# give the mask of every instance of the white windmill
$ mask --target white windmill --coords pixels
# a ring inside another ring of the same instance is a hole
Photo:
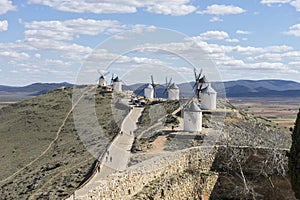
[[[107,84],[106,77],[105,76],[110,73],[108,72],[104,73],[104,74],[99,71],[98,71],[100,75],[98,82],[98,86],[103,87],[107,86]]]
[[[202,68],[198,74],[196,68],[194,68],[195,81],[195,85],[193,87],[197,96],[198,100],[199,98],[201,102],[201,109],[210,110],[214,110],[216,109],[216,105],[217,93],[212,87],[204,74],[202,77]]]
[[[183,111],[184,127],[184,131],[189,132],[198,132],[202,131],[202,111],[193,99],[190,99],[187,104],[184,106]]]
[[[156,91],[156,87],[161,86],[159,84],[155,84],[154,79],[152,74],[151,77],[151,85],[153,88],[153,95],[155,99],[157,96]]]
[[[206,79],[206,77],[204,76],[202,76],[202,68],[199,73],[197,71],[195,67],[194,69],[195,83],[193,87],[194,90],[195,88],[195,92],[198,99],[200,99],[200,93],[203,87],[204,87],[204,83]]]
[[[112,81],[112,88],[114,92],[122,92],[122,83],[118,76],[114,77],[114,74],[112,74],[111,83]]]
[[[144,89],[144,94],[145,98],[149,99],[153,99],[154,95],[154,89],[152,85],[150,84],[148,84]]]
[[[201,109],[210,110],[216,110],[216,106],[217,92],[212,88],[210,83],[208,83],[208,84],[205,88],[201,90],[200,96],[201,102]]]
[[[180,91],[178,86],[174,83],[172,83],[172,78],[170,78],[169,82],[167,78],[166,79],[166,88],[164,92],[165,94],[167,91],[168,95],[168,100],[179,100],[179,95]]]

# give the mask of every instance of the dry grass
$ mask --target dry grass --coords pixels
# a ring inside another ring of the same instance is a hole
[[[38,97],[5,107],[0,110],[0,149],[1,153],[0,162],[0,176],[1,182],[0,199],[26,199],[30,197],[33,199],[60,199],[71,193],[79,184],[90,170],[97,158],[91,155],[93,150],[87,150],[82,138],[75,126],[72,114],[66,118],[67,114],[70,110],[72,106],[72,88],[68,88],[64,90],[58,89]],[[106,139],[93,142],[97,148],[97,153],[101,153],[109,141],[114,135],[114,131],[118,131],[118,127],[115,123],[111,110],[111,104],[112,98],[111,94],[99,95],[97,91],[92,91],[83,98],[81,102],[90,101],[91,99],[86,97],[95,95],[95,104],[87,104],[87,106],[94,106],[99,124],[103,130],[98,133],[97,137]],[[81,110],[79,114],[84,115],[85,110]],[[61,130],[57,138],[56,137],[60,126]],[[65,118],[65,123],[61,124]],[[125,113],[120,111],[121,115]]]

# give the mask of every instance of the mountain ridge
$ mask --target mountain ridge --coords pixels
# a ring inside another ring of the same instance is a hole
[[[212,83],[213,86],[220,95],[219,96],[225,97],[224,92],[224,88],[226,93],[226,97],[292,97],[300,97],[300,83],[295,81],[274,79],[268,79],[264,80],[241,80],[220,82],[216,82]],[[63,82],[61,83],[35,83],[28,85],[19,87],[17,86],[12,86],[0,85],[0,96],[10,96],[14,95],[31,96],[37,96],[48,92],[54,89],[62,87],[72,87],[74,84]],[[181,96],[188,97],[193,95],[193,91],[192,87],[195,82],[179,83],[178,86],[181,92]],[[143,88],[149,83],[137,83],[130,85],[124,85],[122,89],[128,89],[132,90],[141,95],[143,95]],[[165,85],[160,85],[157,89],[157,97],[166,97],[166,94],[164,93]]]

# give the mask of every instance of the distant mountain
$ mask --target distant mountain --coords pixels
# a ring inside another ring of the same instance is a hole
[[[236,80],[238,81],[218,82],[212,83],[212,85],[218,93],[219,96],[228,97],[300,97],[300,83],[292,81],[278,80],[256,80],[258,81],[250,80]],[[193,88],[194,82],[189,82],[191,83],[187,83],[177,84],[180,89],[180,96],[189,97],[193,95]],[[131,89],[138,94],[143,95],[143,90],[147,84],[137,84],[129,86],[125,88]],[[162,85],[157,88],[157,97],[166,97],[166,94],[163,94],[166,86]]]
[[[237,81],[233,81],[225,82],[224,84],[227,98],[228,97],[300,97],[300,83],[292,81],[278,80],[256,80],[258,81],[250,80],[239,80]]]
[[[15,95],[34,96],[38,96],[38,95],[46,93],[54,89],[60,88],[60,87],[64,86],[66,87],[73,86],[72,84],[65,82],[61,83],[36,83],[29,85],[21,87],[17,87],[7,86],[0,85],[0,95]]]
[[[212,83],[213,86],[218,93],[218,96],[225,97],[291,97],[300,97],[300,83],[294,81],[278,80],[239,80],[235,81],[219,82]],[[31,96],[37,96],[48,92],[54,89],[59,88],[63,86],[68,87],[73,85],[69,83],[64,82],[62,83],[36,83],[26,86],[22,87],[18,87],[4,86],[0,85],[0,96],[7,96],[18,95],[30,97]],[[185,97],[189,97],[193,95],[193,89],[194,81],[189,83],[182,83],[177,85],[180,89],[180,96]],[[140,95],[144,95],[142,90],[148,85],[145,83],[138,83],[131,85],[124,85],[122,89],[127,89],[132,90],[136,93]],[[165,85],[161,85],[156,88],[157,97],[164,98],[168,96],[164,93],[165,89]]]

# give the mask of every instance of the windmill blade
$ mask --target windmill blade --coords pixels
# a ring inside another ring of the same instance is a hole
[[[193,91],[195,88],[198,84],[199,83],[195,82],[193,87]]]
[[[165,95],[168,90],[170,86],[172,81],[172,76],[168,82],[167,77],[166,78],[166,87],[163,93],[163,95],[164,93]]]
[[[166,79],[166,84],[163,94],[166,94],[168,87],[168,80],[166,76],[165,81]]]
[[[199,73],[197,79],[195,80],[199,81],[201,78],[202,73]]]
[[[103,73],[98,69],[97,71],[100,76],[103,76]]]
[[[154,88],[155,86],[153,76],[152,74],[151,76],[151,83]]]
[[[165,78],[166,82],[166,88],[168,84],[168,80],[167,77]]]
[[[201,67],[199,75],[200,73],[202,75],[203,70]]]
[[[203,70],[201,67],[199,74],[198,72],[197,74],[197,70],[195,67],[194,70],[195,81],[199,80],[200,76],[201,77]]]
[[[172,77],[171,77],[169,82],[168,85],[169,86],[170,86],[172,81]]]
[[[140,87],[135,90],[139,90],[137,94],[137,95],[142,96],[141,94],[145,91],[143,90],[148,86],[146,85],[141,87]],[[144,95],[145,95],[145,94],[144,93]]]
[[[197,81],[197,72],[195,67],[194,70],[195,81]]]
[[[112,84],[113,84],[114,74],[112,72],[111,83]]]
[[[154,94],[154,98],[156,98],[156,87],[153,87]]]
[[[168,90],[168,88],[167,86],[164,90],[163,94],[166,94]]]
[[[103,76],[107,76],[110,72],[109,73],[108,71],[104,73]]]

